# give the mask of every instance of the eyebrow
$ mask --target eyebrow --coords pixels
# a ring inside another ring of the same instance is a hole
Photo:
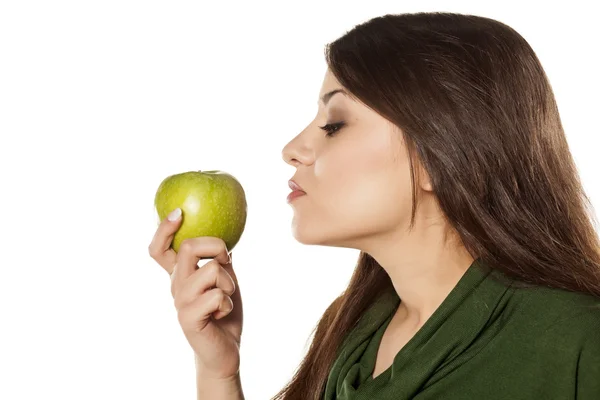
[[[349,95],[348,94],[345,90],[341,89],[336,89],[324,94],[321,98],[321,103],[322,101],[324,105],[328,105],[327,104],[334,95],[338,93],[341,93],[345,95]]]

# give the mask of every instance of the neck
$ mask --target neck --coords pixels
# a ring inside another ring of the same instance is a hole
[[[474,258],[470,255],[456,234],[448,233],[448,226],[439,219],[435,222],[431,219],[417,221],[414,229],[410,232],[395,231],[374,240],[372,245],[362,249],[373,257],[387,272],[401,301],[397,314],[403,319],[419,326],[435,311],[455,286],[473,262]]]

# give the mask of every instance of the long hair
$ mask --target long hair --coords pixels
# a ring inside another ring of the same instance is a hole
[[[415,167],[423,167],[430,177],[434,193],[448,222],[460,237],[467,250],[484,264],[526,285],[550,287],[600,296],[600,258],[595,214],[583,188],[566,140],[551,85],[534,51],[522,36],[506,24],[485,17],[450,13],[415,13],[376,17],[357,26],[326,46],[325,54],[328,67],[341,84],[356,98],[401,129],[411,160],[413,204],[411,228],[414,222],[416,203]],[[348,286],[328,307],[316,326],[309,350],[289,383],[273,399],[298,400],[322,398],[329,372],[344,338],[379,293],[390,288],[392,282],[383,268],[368,254],[361,252]]]

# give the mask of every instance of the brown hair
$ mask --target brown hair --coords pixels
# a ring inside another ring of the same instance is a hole
[[[413,194],[412,228],[416,209],[414,165],[423,167],[430,176],[434,192],[449,224],[455,229],[468,251],[485,264],[527,285],[541,285],[600,296],[600,269],[599,240],[594,228],[595,214],[582,186],[566,140],[552,89],[538,58],[526,40],[511,27],[490,18],[450,13],[416,13],[380,16],[358,25],[325,48],[328,68],[351,94],[400,128],[411,159]],[[309,350],[292,379],[273,399],[298,400],[321,399],[327,378],[342,341],[377,295],[390,287],[391,282],[385,270],[368,254],[361,252],[349,285],[327,309],[318,324]]]

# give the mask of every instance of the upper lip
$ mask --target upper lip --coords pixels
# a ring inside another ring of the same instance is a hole
[[[292,191],[300,191],[304,192],[304,191],[301,186],[297,184],[294,180],[290,180],[288,181],[289,187]]]

